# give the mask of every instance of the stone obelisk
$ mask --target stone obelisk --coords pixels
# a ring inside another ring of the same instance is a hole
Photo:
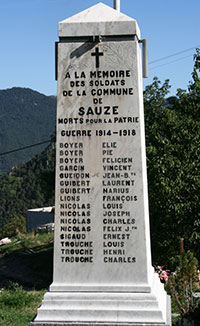
[[[58,83],[57,106],[56,194],[55,217],[54,262],[53,282],[45,295],[41,306],[35,319],[30,325],[121,325],[170,326],[170,300],[151,265],[145,145],[141,62],[140,45],[140,31],[135,20],[103,4],[100,3],[59,23],[59,41],[57,45],[57,77]]]

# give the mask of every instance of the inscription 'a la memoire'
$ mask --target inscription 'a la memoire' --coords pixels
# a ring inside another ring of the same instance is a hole
[[[89,77],[92,78],[126,78],[131,77],[131,73],[130,70],[116,70],[118,71],[112,70],[108,70],[110,71],[90,71],[89,73]],[[80,72],[75,71],[73,75],[74,78],[78,79],[82,78],[86,78],[88,77],[84,71]],[[70,73],[71,72],[66,72],[65,77],[65,79],[70,78],[72,77]]]
[[[70,97],[74,96],[79,97],[92,96],[94,104],[102,104],[102,98],[106,96],[119,96],[134,95],[133,87],[126,87],[127,79],[131,77],[131,70],[99,70],[96,71],[90,71],[87,73],[84,71],[79,72],[77,71],[71,72],[67,71],[64,76],[65,79],[68,80],[68,85],[64,85],[67,87],[63,91],[63,97]],[[90,106],[89,109],[83,108],[79,111],[79,115],[103,114],[103,112],[98,113],[93,109]],[[106,115],[109,110],[104,113]],[[113,114],[119,114],[114,112],[113,112]]]

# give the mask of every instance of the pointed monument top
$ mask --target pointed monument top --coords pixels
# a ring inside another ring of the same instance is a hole
[[[99,3],[71,17],[59,22],[59,37],[64,37],[93,36],[102,35],[100,36],[117,35],[137,35],[140,40],[140,31],[137,24],[136,20],[102,3]]]

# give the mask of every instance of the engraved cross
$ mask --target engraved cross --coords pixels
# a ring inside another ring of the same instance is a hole
[[[100,64],[99,60],[99,57],[104,55],[103,52],[99,52],[99,48],[97,46],[95,49],[95,52],[91,53],[91,56],[95,56],[96,58],[96,68],[99,68],[99,62]]]

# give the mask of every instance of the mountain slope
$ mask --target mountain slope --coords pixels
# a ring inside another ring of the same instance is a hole
[[[30,89],[16,87],[10,89],[0,90],[0,154],[5,152],[41,142],[44,141],[49,140],[55,129],[56,101],[56,97],[50,96],[46,96]],[[46,143],[42,145],[33,147],[20,151],[4,155],[0,155],[0,172],[5,172],[14,166],[18,166],[23,163],[31,159],[35,155],[41,152],[46,147]]]

